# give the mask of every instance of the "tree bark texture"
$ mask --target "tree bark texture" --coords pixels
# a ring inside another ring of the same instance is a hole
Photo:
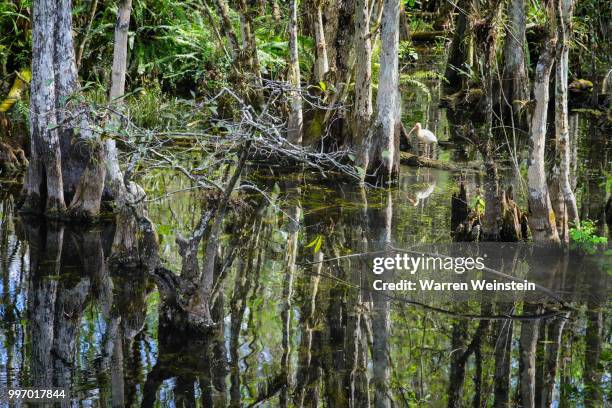
[[[375,179],[378,184],[391,182],[399,176],[399,141],[401,124],[400,119],[399,80],[398,60],[399,40],[399,0],[385,0],[381,26],[381,47],[380,66],[378,90],[376,102],[376,117],[371,126],[362,148],[369,150],[369,163],[363,163],[365,171],[363,177]]]
[[[370,27],[369,2],[366,0],[356,0],[355,9],[355,50],[357,63],[355,70],[355,102],[354,115],[355,125],[354,144],[358,147],[362,147],[369,128],[371,116],[373,112],[372,101],[372,87],[371,80],[372,75],[371,64],[372,50],[370,36]],[[362,166],[370,161],[368,157],[360,157],[358,162]],[[369,149],[361,149],[361,154],[365,155],[369,155]]]
[[[128,49],[128,39],[132,0],[120,0],[114,34],[114,42],[113,59],[109,97],[111,103],[122,97],[125,91]],[[109,189],[114,198],[118,198],[125,195],[126,189],[124,184],[123,175],[118,163],[118,152],[114,138],[108,138],[105,142],[106,164],[106,181]],[[114,118],[117,125],[119,125],[119,118]]]
[[[316,63],[315,76],[317,81],[324,81],[326,75],[329,70],[329,63],[327,53],[327,45],[325,35],[323,19],[323,6],[320,1],[315,3],[315,22],[314,26],[315,32],[316,54]],[[292,13],[292,19],[289,24],[292,24],[293,16],[293,11]],[[290,34],[292,29],[290,28]]]
[[[552,206],[546,179],[545,164],[545,145],[547,125],[550,75],[554,59],[555,38],[551,38],[547,42],[537,64],[534,82],[534,89],[535,105],[531,120],[530,133],[530,144],[528,166],[528,188],[529,222],[534,241],[543,242],[559,242],[554,212]]]
[[[558,37],[557,50],[557,60],[555,74],[555,124],[557,147],[556,151],[559,158],[559,188],[567,216],[567,221],[579,226],[579,218],[575,195],[570,183],[570,153],[569,130],[568,95],[569,44],[570,38],[573,0],[557,0],[557,33]],[[568,241],[569,237],[565,229],[563,239]]]
[[[525,7],[524,0],[510,0],[507,7],[508,21],[505,27],[504,55],[504,68],[503,72],[504,90],[504,95],[508,103],[514,107],[517,100],[526,101],[529,99],[529,80],[526,69],[525,58],[526,45],[527,47],[525,29],[526,25],[525,16]]]
[[[288,71],[288,80],[291,87],[290,96],[290,102],[291,106],[287,126],[287,140],[291,143],[300,145],[302,143],[303,125],[302,99],[301,92],[301,78],[298,51],[298,22],[297,18],[298,12],[298,4],[297,0],[292,0],[291,5],[291,16],[289,24],[289,41],[290,57]],[[322,9],[318,6],[318,13]]]
[[[56,1],[52,0],[40,0],[33,3],[32,16],[33,25],[32,32],[32,41],[33,45],[30,111],[31,157],[25,185],[25,196],[27,209],[37,212],[43,211],[49,213],[64,212],[66,208],[61,165],[61,152],[55,112],[56,104],[56,93],[54,63],[55,46],[54,41]]]
[[[23,210],[55,216],[66,214],[66,200],[73,199],[69,209],[76,215],[95,216],[99,213],[104,172],[96,168],[101,166],[99,158],[95,153],[99,142],[89,129],[89,120],[86,114],[78,113],[79,130],[78,134],[69,122],[73,119],[67,113],[73,104],[69,99],[78,89],[78,84],[72,33],[72,5],[70,0],[38,0],[33,3],[33,47],[30,116],[31,147],[32,155],[24,188],[25,201]]]

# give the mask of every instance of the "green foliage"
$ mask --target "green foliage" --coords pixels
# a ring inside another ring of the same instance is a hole
[[[419,18],[410,18],[409,20],[410,28],[411,32],[422,31],[432,31],[434,30],[433,25],[431,22],[424,21],[423,19]]]
[[[471,207],[476,214],[480,217],[484,215],[486,202],[485,201],[483,196],[479,194],[479,195],[474,196],[471,201]]]
[[[594,254],[602,246],[608,243],[607,237],[597,235],[597,228],[594,222],[590,220],[582,220],[578,226],[574,226],[570,229],[569,233],[572,243],[579,248],[590,254]]]
[[[445,81],[444,75],[438,72],[432,71],[416,71],[409,73],[404,73],[400,74],[400,84],[405,86],[409,86],[413,87],[417,90],[422,93],[426,96],[428,102],[430,102],[432,97],[430,89],[424,81],[431,80],[438,80]]]
[[[230,65],[230,59],[216,41],[213,26],[203,10],[201,2],[194,0],[179,2],[168,0],[157,0],[153,1],[135,0],[133,3],[128,44],[129,49],[128,64],[128,74],[129,88],[146,85],[151,81],[156,81],[166,90],[183,91],[217,85],[219,81],[223,82]],[[108,80],[108,69],[113,53],[114,31],[117,9],[116,2],[100,4],[89,35],[80,73],[87,80],[106,84]],[[81,41],[89,10],[89,2],[84,9],[81,2],[75,2],[73,24],[76,32],[81,33],[74,39],[77,43]]]
[[[610,68],[609,36],[610,31],[609,18],[610,2],[602,0],[587,0],[576,2],[572,24],[572,42],[575,46],[574,51],[577,55],[577,60],[581,66],[586,72],[591,72],[595,67],[595,74],[604,75]]]
[[[9,113],[11,118],[11,122],[14,123],[20,122],[28,126],[29,122],[29,117],[30,117],[28,104],[23,100],[18,100],[13,107]]]
[[[316,253],[320,250],[323,244],[324,240],[324,236],[320,234],[319,233],[308,245],[307,243],[306,248],[313,248],[313,252]]]
[[[527,22],[530,23],[540,25],[546,25],[547,21],[547,17],[546,10],[545,6],[542,4],[541,0],[531,0],[527,2],[527,14],[526,12]]]
[[[611,195],[612,193],[612,171],[603,170],[603,179],[601,183],[600,184],[601,187],[603,187],[607,195]]]
[[[418,60],[418,54],[416,49],[411,41],[404,41],[399,44],[399,58],[400,60],[408,58],[415,60]]]
[[[32,6],[29,1],[22,1],[20,2],[0,2],[0,33],[3,33],[0,37],[0,76],[6,75],[21,68],[26,67],[30,64],[31,46],[30,18],[28,8]]]

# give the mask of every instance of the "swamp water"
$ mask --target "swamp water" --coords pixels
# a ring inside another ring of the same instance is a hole
[[[434,295],[419,300],[410,293],[386,295],[368,290],[374,277],[369,263],[351,255],[380,248],[381,241],[398,248],[414,248],[417,244],[450,243],[451,197],[462,181],[473,198],[484,180],[476,171],[446,171],[403,167],[399,186],[389,191],[363,190],[312,175],[278,176],[274,168],[250,170],[251,178],[268,193],[268,200],[256,195],[249,202],[255,212],[230,220],[223,236],[219,260],[234,254],[234,263],[219,280],[213,315],[219,323],[207,336],[189,337],[175,329],[163,311],[157,286],[143,271],[115,268],[107,262],[113,235],[113,225],[90,228],[57,225],[22,218],[14,210],[14,197],[4,189],[0,203],[0,388],[51,385],[68,389],[72,400],[64,406],[197,406],[204,407],[275,406],[377,407],[406,406],[443,407],[454,401],[455,406],[493,406],[495,399],[517,407],[525,361],[531,361],[536,374],[532,392],[537,405],[602,407],[611,402],[612,331],[609,298],[609,268],[599,256],[553,258],[534,276],[518,255],[498,260],[496,268],[512,276],[527,277],[541,285],[543,295],[530,302],[492,295],[456,300]],[[151,174],[142,181],[150,196],[149,214],[159,233],[161,258],[169,269],[180,271],[180,259],[174,239],[177,233],[188,235],[199,219],[202,196],[176,174]],[[586,120],[576,117],[572,121],[576,144],[576,182],[582,219],[602,220],[607,175],[610,170],[610,139]],[[404,95],[405,123],[422,122],[442,140],[448,140],[452,126],[437,105],[438,86],[431,82],[431,103],[422,95]],[[438,159],[459,164],[477,157],[466,143],[450,143],[438,148]],[[502,168],[503,186],[516,182],[510,165]],[[539,332],[538,341],[531,344],[527,359],[521,359],[520,350],[527,349],[534,332]]]

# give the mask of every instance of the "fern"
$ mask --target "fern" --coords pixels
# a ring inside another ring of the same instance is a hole
[[[431,93],[428,86],[422,81],[415,77],[411,74],[401,74],[400,79],[400,85],[410,86],[415,88],[426,96],[428,102],[430,102],[432,98]]]
[[[426,70],[425,71],[421,70],[422,71],[416,71],[412,73],[408,74],[411,78],[418,80],[437,80],[446,81],[446,79],[443,74],[434,71]]]

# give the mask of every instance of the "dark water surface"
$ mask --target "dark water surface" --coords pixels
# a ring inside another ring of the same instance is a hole
[[[436,295],[418,299],[408,293],[387,295],[368,290],[374,277],[368,261],[351,255],[380,249],[383,242],[402,249],[422,244],[450,243],[450,199],[462,180],[473,198],[484,180],[478,171],[453,172],[403,167],[400,187],[389,191],[363,191],[347,185],[318,179],[313,175],[279,177],[268,169],[250,169],[251,176],[268,194],[268,199],[252,198],[255,215],[228,220],[220,251],[222,261],[236,247],[234,264],[219,280],[213,314],[219,323],[208,336],[186,337],[160,311],[160,297],[154,282],[141,270],[114,267],[109,261],[114,226],[66,226],[25,219],[14,212],[14,197],[4,189],[0,204],[0,387],[55,386],[68,389],[72,400],[63,406],[200,406],[381,407],[402,406],[493,406],[496,399],[518,407],[526,362],[531,362],[536,373],[532,391],[537,406],[601,407],[611,403],[612,329],[609,298],[609,257],[565,255],[534,263],[511,251],[492,262],[497,271],[538,282],[547,292],[529,302],[490,294],[459,301]],[[166,192],[190,188],[188,181],[172,174],[150,174],[142,181],[150,197],[149,214],[159,232],[161,255],[167,268],[180,271],[180,259],[175,242],[176,233],[188,234],[198,221],[203,197],[193,189],[165,196]],[[576,179],[581,217],[601,221],[610,169],[610,138],[577,116],[571,121],[576,139]],[[404,94],[405,122],[421,121],[443,140],[450,140],[453,127],[437,104],[438,87],[430,83],[432,103],[422,95]],[[458,163],[475,159],[473,149],[463,143],[445,144],[437,150],[439,159]],[[510,161],[500,164],[504,185],[513,184],[520,203],[525,203]],[[599,235],[609,234],[602,226]]]

